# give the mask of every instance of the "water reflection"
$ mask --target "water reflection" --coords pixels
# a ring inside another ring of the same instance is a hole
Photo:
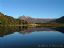
[[[64,27],[59,27],[55,28],[52,28],[60,32],[64,33]]]
[[[64,34],[60,33],[63,32],[64,27],[63,29],[63,27],[55,28],[49,28],[39,27],[35,27],[31,28],[24,26],[26,27],[22,26],[24,27],[16,26],[18,27],[1,27],[0,30],[0,47],[3,48],[40,48],[37,46],[42,45],[50,45],[48,44],[53,45],[53,44],[56,45],[64,45]]]
[[[14,32],[18,32],[22,34],[27,34],[37,31],[37,32],[42,31],[58,31],[62,33],[64,33],[64,27],[52,28],[39,27],[34,27],[30,28],[32,27],[22,26],[23,27],[19,26],[12,27],[14,26],[10,27],[0,27],[0,37],[2,37],[6,35],[13,34]]]

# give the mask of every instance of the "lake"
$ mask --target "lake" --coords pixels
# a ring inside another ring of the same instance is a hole
[[[38,27],[29,28],[27,27],[1,27],[0,30],[0,48],[38,48],[43,47],[41,48],[48,47],[60,47],[60,48],[64,47],[63,44],[64,46],[64,29],[63,31],[64,27],[54,28]]]

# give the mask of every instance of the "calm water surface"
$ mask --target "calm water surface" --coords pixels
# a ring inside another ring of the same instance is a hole
[[[47,28],[41,28],[43,27],[39,28],[24,28],[18,27],[20,28],[16,28],[10,29],[12,28],[5,28],[7,29],[4,28],[0,29],[0,48],[28,48],[26,47],[31,48],[38,47],[44,45],[64,45],[64,29],[63,31],[64,28],[60,29],[62,28],[53,28],[55,29]]]

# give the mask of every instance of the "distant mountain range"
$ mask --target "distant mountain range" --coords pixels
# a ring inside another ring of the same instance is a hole
[[[37,23],[52,23],[50,22],[55,23],[64,23],[64,16],[61,17],[56,19],[52,19],[40,18],[33,18],[29,16],[22,16],[18,19],[23,20],[24,20],[28,22]]]
[[[61,17],[56,19],[51,19],[39,18],[33,18],[29,16],[20,16],[20,17],[16,19],[11,16],[4,15],[4,14],[0,12],[0,24],[3,25],[18,25],[25,24],[29,23],[27,24],[34,23],[64,23],[64,16]]]
[[[56,19],[50,19],[38,18],[33,18],[29,16],[22,16],[18,19],[23,20],[24,20],[28,22],[35,23],[47,23],[54,20]]]

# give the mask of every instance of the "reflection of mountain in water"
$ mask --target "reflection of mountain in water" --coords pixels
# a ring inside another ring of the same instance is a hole
[[[24,34],[33,32],[38,31],[36,32],[43,31],[57,31],[64,32],[64,29],[63,31],[64,28],[56,28],[53,29],[49,28],[37,27],[30,28],[26,27],[22,26],[24,27],[16,26],[18,27],[0,27],[0,37],[2,37],[6,35],[13,34],[11,33],[18,32]]]
[[[58,27],[53,29],[56,29],[54,30],[64,33],[64,27]]]

